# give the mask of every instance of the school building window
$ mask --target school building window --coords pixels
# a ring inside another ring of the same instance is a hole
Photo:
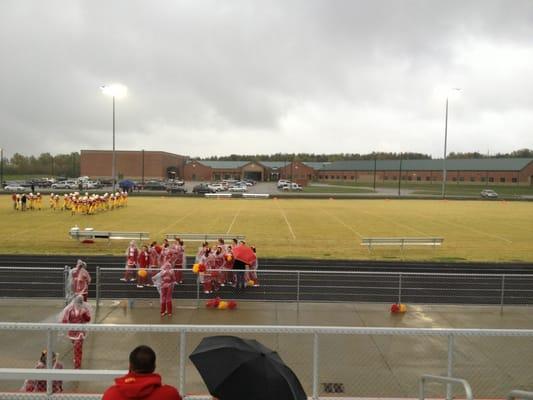
[[[470,182],[475,182],[475,177],[471,176],[473,177],[470,177]]]
[[[421,177],[419,176],[417,176],[416,179],[417,181],[421,181]]]
[[[463,182],[464,181],[464,177],[460,176],[462,177],[459,177],[459,181]]]
[[[425,179],[426,181],[430,181],[430,176],[426,176]]]
[[[343,180],[346,180],[348,178],[345,176],[343,176]]]
[[[500,183],[505,183],[506,181],[505,177],[501,177],[500,179]]]
[[[355,176],[351,176],[351,180],[355,180]]]
[[[512,183],[517,183],[518,181],[519,180],[515,177],[513,178],[512,179]]]
[[[384,180],[388,180],[388,176],[384,176]]]
[[[486,178],[485,177],[481,177],[480,180],[481,182],[485,182],[486,180]]]
[[[490,177],[488,178],[489,182],[494,182],[494,177]]]
[[[457,181],[457,178],[456,177],[452,177],[452,181],[455,182]]]

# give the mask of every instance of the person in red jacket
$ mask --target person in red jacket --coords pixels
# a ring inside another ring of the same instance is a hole
[[[173,288],[176,282],[175,274],[170,263],[166,262],[161,268],[161,271],[153,277],[153,281],[160,294],[160,301],[161,309],[160,307],[161,317],[163,317],[167,314],[170,318],[172,315],[172,294]]]
[[[160,375],[155,372],[156,356],[154,351],[148,346],[142,345],[135,348],[129,355],[129,370],[128,374],[122,377],[115,379],[115,384],[106,390],[103,395],[102,400],[129,400],[133,399],[154,400],[181,400],[181,397],[177,389],[169,385],[162,384],[162,380]]]

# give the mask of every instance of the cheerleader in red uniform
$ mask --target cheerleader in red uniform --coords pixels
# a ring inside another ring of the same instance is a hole
[[[139,254],[138,259],[139,272],[142,268],[146,273],[149,267],[150,263],[150,254],[148,250],[148,246],[143,244],[142,250]],[[148,283],[148,274],[141,276],[138,272],[137,277],[137,288],[141,288]]]
[[[92,314],[87,303],[83,302],[83,296],[77,295],[70,304],[65,307],[60,317],[60,322],[70,324],[85,324],[90,322],[92,318]],[[83,342],[86,337],[86,332],[82,331],[72,330],[68,332],[68,337],[71,341],[73,345],[73,358],[74,368],[77,369],[81,368],[82,358]]]
[[[137,266],[138,260],[139,251],[133,239],[130,244],[125,253],[126,257],[126,261],[124,277],[120,279],[123,281],[129,281],[127,280],[134,281],[137,279],[134,277],[135,270]]]

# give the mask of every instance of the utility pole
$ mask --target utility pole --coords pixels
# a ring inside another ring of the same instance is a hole
[[[402,196],[401,195],[401,189],[402,171],[402,163],[403,153],[400,153],[399,173],[398,186],[398,197]]]

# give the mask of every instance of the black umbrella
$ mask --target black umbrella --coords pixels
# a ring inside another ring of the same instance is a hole
[[[189,357],[200,373],[211,394],[221,400],[305,400],[307,397],[298,379],[291,369],[287,367],[278,354],[255,340],[249,340],[231,336],[214,336],[204,338]]]

